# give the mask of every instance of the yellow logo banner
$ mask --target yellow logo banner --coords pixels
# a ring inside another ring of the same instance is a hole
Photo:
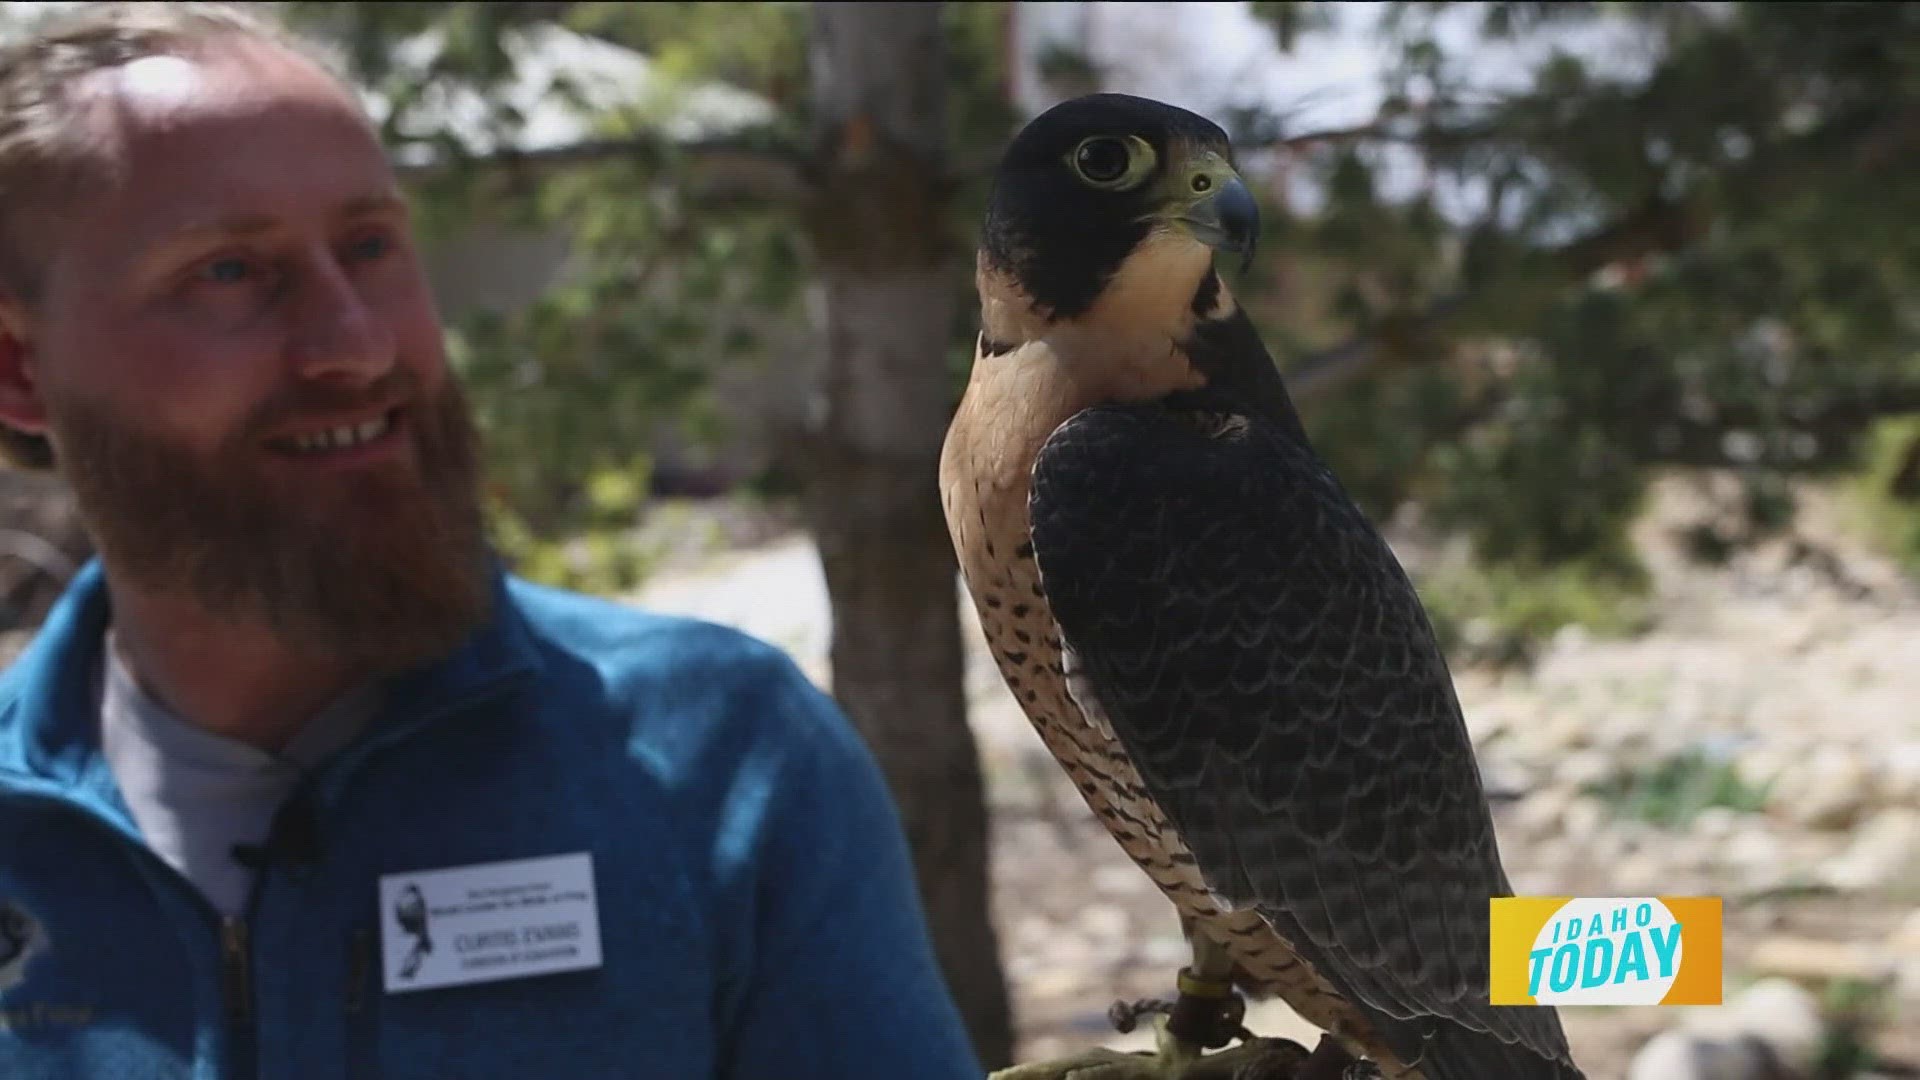
[[[1722,901],[1716,897],[1509,897],[1490,900],[1490,1002],[1497,1005],[1718,1005],[1722,998]]]

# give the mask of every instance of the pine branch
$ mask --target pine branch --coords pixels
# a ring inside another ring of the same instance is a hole
[[[1338,345],[1309,354],[1283,373],[1289,393],[1297,403],[1305,404],[1323,398],[1344,383],[1368,370],[1388,351],[1387,342],[1426,333],[1438,327],[1463,306],[1467,298],[1465,292],[1456,292],[1438,300],[1421,312],[1392,320],[1393,333],[1376,331],[1358,335]]]
[[[723,138],[676,140],[659,134],[587,141],[529,151],[503,150],[483,155],[444,157],[427,163],[398,166],[404,177],[421,177],[455,169],[554,170],[591,163],[626,161],[643,170],[676,168],[688,202],[705,207],[732,205],[792,205],[803,199],[811,188],[800,153],[761,132]]]
[[[1562,275],[1570,279],[1585,278],[1609,266],[1636,261],[1685,247],[1699,234],[1699,220],[1686,206],[1652,197],[1630,213],[1560,247],[1528,254],[1525,258],[1541,274]],[[1383,320],[1381,329],[1362,333],[1338,345],[1307,355],[1284,372],[1289,391],[1297,401],[1311,402],[1370,369],[1393,344],[1432,337],[1450,319],[1480,297],[1463,288],[1440,297],[1423,310]]]

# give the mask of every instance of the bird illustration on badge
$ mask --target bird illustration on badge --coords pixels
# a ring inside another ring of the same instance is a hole
[[[18,904],[11,902],[0,902],[0,991],[4,991],[24,980],[27,963],[45,947],[45,933],[38,923]]]
[[[417,885],[408,884],[396,900],[394,914],[399,925],[404,932],[415,939],[399,973],[402,978],[413,979],[426,955],[432,952],[433,948],[428,926],[428,910],[424,898]]]

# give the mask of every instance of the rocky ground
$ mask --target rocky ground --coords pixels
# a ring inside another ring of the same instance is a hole
[[[1640,536],[1657,581],[1657,627],[1632,641],[1563,632],[1527,671],[1461,670],[1456,679],[1493,796],[1502,850],[1519,893],[1588,895],[1718,895],[1726,898],[1727,1007],[1562,1010],[1575,1052],[1593,1080],[1625,1080],[1636,1055],[1645,1055],[1632,1080],[1760,1079],[1759,1064],[1714,1072],[1687,1062],[1707,1055],[1710,1030],[1762,1027],[1780,1057],[1806,1062],[1831,1035],[1818,1012],[1846,979],[1870,986],[1884,1014],[1869,1038],[1883,1059],[1920,1064],[1920,590],[1842,529],[1835,501],[1810,492],[1801,530],[1818,544],[1771,543],[1713,571],[1679,558],[1670,531],[1698,507],[1684,487],[1665,487]],[[1103,1013],[1114,998],[1163,995],[1186,953],[1167,905],[1085,810],[998,680],[975,627],[969,627],[973,712],[995,807],[996,912],[1021,1024],[1023,1060],[1095,1044],[1141,1047],[1144,1035],[1118,1036]],[[790,538],[697,572],[668,572],[647,588],[640,602],[738,624],[789,647],[815,675],[825,676],[825,594],[806,542]],[[1311,1029],[1279,1005],[1255,1009],[1254,1030],[1311,1039]],[[1610,800],[1586,792],[1610,786],[1623,794]]]

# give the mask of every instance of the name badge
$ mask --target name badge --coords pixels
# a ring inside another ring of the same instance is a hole
[[[602,962],[591,854],[586,852],[382,876],[378,883],[385,990],[392,993],[595,968]]]

